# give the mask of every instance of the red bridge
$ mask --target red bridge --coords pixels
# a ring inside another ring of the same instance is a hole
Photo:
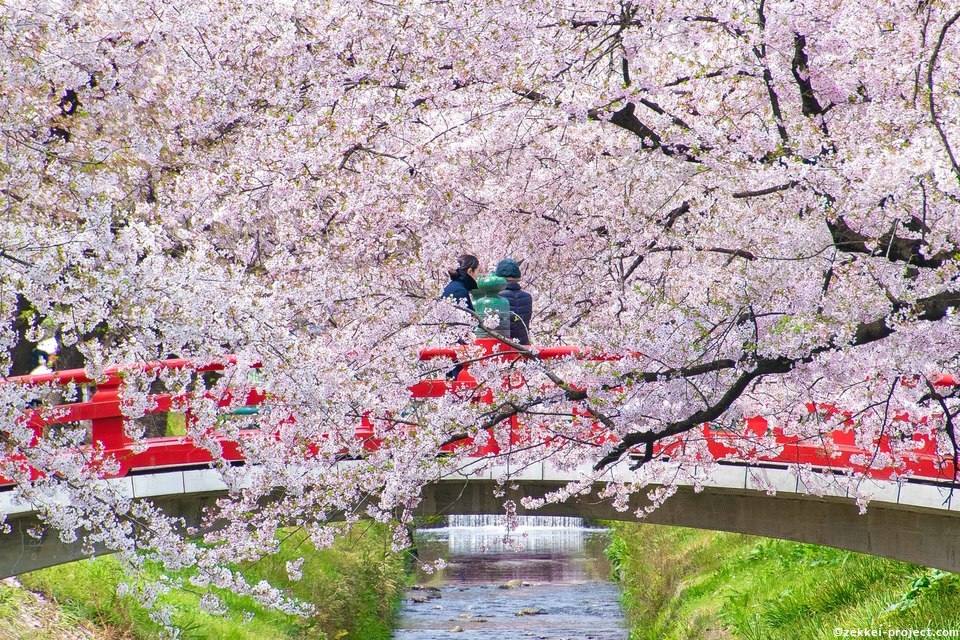
[[[715,459],[721,464],[695,486],[685,479],[673,497],[646,517],[649,522],[740,532],[824,544],[960,571],[960,500],[952,496],[957,485],[952,452],[918,427],[907,440],[892,440],[886,435],[867,443],[855,441],[854,418],[836,405],[807,405],[811,417],[833,426],[808,439],[788,434],[762,417],[747,418],[734,430],[704,425],[659,444],[653,455],[665,464]],[[41,448],[51,442],[44,434],[62,425],[85,424],[89,438],[81,447],[95,472],[121,496],[149,499],[194,527],[200,524],[196,514],[228,491],[218,470],[209,468],[215,457],[191,436],[155,434],[138,441],[128,436],[129,419],[124,412],[124,388],[141,374],[179,373],[186,377],[216,375],[236,362],[229,357],[220,362],[200,363],[179,359],[110,368],[94,381],[82,369],[8,379],[6,383],[43,389],[47,399],[58,390],[80,399],[49,407],[25,408],[13,429],[24,429],[17,439]],[[497,486],[519,505],[522,497],[543,497],[571,480],[594,477],[598,487],[634,479],[624,463],[593,475],[589,465],[575,471],[559,469],[546,462],[511,468],[513,451],[533,443],[561,447],[527,415],[525,422],[512,417],[506,443],[490,437],[481,447],[468,438],[454,439],[442,449],[467,451],[466,469],[439,472],[437,480],[423,487],[418,513],[490,514],[502,512],[504,497],[493,490]],[[42,522],[43,509],[20,493],[17,481],[38,477],[22,450],[0,461],[6,480],[0,479],[0,514],[6,515],[10,533],[0,536],[0,578],[90,555],[80,543],[63,543],[54,535],[37,540],[30,531]],[[199,422],[190,409],[200,400],[204,411],[223,417],[276,409],[283,399],[269,397],[247,381],[233,386],[223,383],[192,394],[149,393],[146,414],[181,413],[191,435],[220,446],[224,459],[242,465],[243,438],[265,433],[258,428],[197,431]],[[649,505],[643,492],[634,494],[625,512],[593,494],[542,507],[537,514],[632,520]],[[454,394],[465,402],[493,402],[495,393],[474,380],[468,363],[455,379],[424,379],[409,387],[411,401]],[[343,452],[376,451],[385,432],[406,428],[388,417],[367,415],[352,417],[357,427],[344,430]],[[850,502],[848,488],[830,479],[856,472],[874,499],[864,516]],[[616,360],[621,356],[591,353],[572,347],[549,347],[536,350],[538,359]],[[480,340],[480,359],[505,364],[526,357],[493,340]],[[570,419],[582,421],[596,444],[614,437],[574,404]],[[462,356],[460,347],[422,350],[421,360],[439,360],[441,372]],[[526,383],[515,372],[502,381],[506,390]],[[942,388],[957,386],[957,379],[944,375],[932,382]],[[900,412],[892,418],[922,427],[924,421]],[[363,465],[363,460],[343,460],[335,465]],[[505,487],[496,483],[508,474],[511,480]],[[810,471],[819,487],[808,485]]]
[[[883,435],[867,449],[856,445],[851,414],[831,404],[807,405],[808,411],[839,423],[839,427],[811,439],[787,434],[761,416],[747,418],[739,431],[715,429],[708,425],[658,444],[655,455],[661,458],[676,455],[693,441],[705,441],[712,459],[730,462],[760,462],[810,466],[817,470],[853,471],[879,480],[903,475],[951,485],[956,481],[952,455],[938,449],[936,438],[915,432],[909,445],[898,447],[911,453],[894,456],[901,466],[874,466],[870,460],[887,460],[892,451],[889,435]],[[49,374],[8,378],[8,383],[23,385],[80,386],[86,399],[24,412],[23,419],[39,439],[51,426],[89,423],[89,444],[102,450],[103,458],[114,460],[120,469],[103,477],[121,477],[133,472],[202,465],[213,460],[209,451],[183,436],[153,436],[138,444],[127,435],[121,397],[126,375],[134,372],[155,373],[161,370],[187,370],[199,374],[220,372],[236,360],[229,356],[222,362],[198,364],[181,358],[108,368],[100,380],[92,380],[84,370],[67,370]],[[409,387],[412,399],[436,397],[455,392],[473,401],[493,402],[493,390],[472,391],[478,388],[467,364],[463,366],[456,380],[424,379]],[[218,406],[224,415],[252,413],[268,398],[256,389],[244,392],[240,398],[230,391],[215,396],[209,392],[205,395]],[[192,421],[188,394],[150,393],[148,415],[182,411],[188,424]],[[622,356],[590,353],[573,346],[543,347],[535,351],[541,360],[568,358],[591,360],[613,360]],[[493,339],[477,340],[486,358],[506,362],[526,357]],[[361,416],[354,435],[368,451],[379,447],[369,415]],[[210,434],[221,443],[224,459],[241,464],[243,457],[239,441],[217,434]],[[452,363],[462,356],[462,348],[430,348],[420,351],[421,360],[449,359]],[[496,456],[503,446],[491,436],[483,446],[472,449],[471,456]],[[531,438],[515,415],[511,420],[511,437],[514,443]],[[952,375],[941,375],[932,383],[941,388],[960,384]],[[447,444],[445,451],[473,445],[469,438]],[[757,448],[762,437],[774,437],[777,446]],[[893,416],[894,421],[912,421],[903,411]],[[598,443],[605,438],[601,429],[595,425]],[[574,411],[573,416],[582,419],[587,413]],[[13,483],[0,477],[0,485]]]

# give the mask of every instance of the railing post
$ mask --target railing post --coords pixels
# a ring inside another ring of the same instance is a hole
[[[122,380],[112,377],[103,384],[98,384],[96,391],[91,398],[91,402],[108,406],[115,405],[111,409],[102,411],[105,416],[92,419],[91,438],[94,447],[100,442],[105,450],[123,449],[129,445],[132,441],[125,432],[125,418],[122,414],[120,406],[120,388]]]

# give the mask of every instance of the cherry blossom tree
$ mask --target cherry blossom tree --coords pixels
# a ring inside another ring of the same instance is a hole
[[[37,446],[16,418],[28,401],[51,402],[40,389],[0,385],[6,448],[50,475],[19,486],[61,531],[130,552],[144,547],[171,566],[198,565],[204,580],[282,602],[280,594],[239,584],[219,564],[269,552],[279,526],[304,526],[318,545],[330,540],[332,514],[408,521],[424,483],[473,460],[468,447],[439,459],[437,449],[461,436],[503,439],[513,417],[547,435],[510,454],[520,465],[547,457],[561,469],[593,469],[551,499],[564,499],[612,468],[632,467],[631,482],[609,485],[610,500],[684,478],[704,479],[717,464],[698,436],[704,423],[739,434],[744,416],[761,415],[794,436],[815,437],[843,426],[869,452],[885,434],[892,449],[863,463],[901,473],[915,433],[934,438],[946,459],[956,455],[957,397],[933,378],[958,366],[960,277],[960,12],[947,0],[569,0],[232,2],[137,0],[13,0],[0,7],[0,316],[0,353],[16,347],[18,311],[29,301],[27,339],[37,341],[45,321],[96,377],[106,366],[180,356],[202,362],[237,355],[218,385],[249,385],[247,372],[258,363],[256,383],[269,397],[256,421],[262,435],[243,439],[246,468],[220,467],[228,484],[247,487],[221,506],[227,524],[198,548],[150,505],[112,496],[93,481],[111,467],[76,441]],[[520,259],[535,304],[534,345],[574,344],[594,353],[627,354],[621,360],[541,359],[535,347],[515,362],[478,358],[470,372],[492,394],[486,404],[451,395],[412,403],[408,387],[421,379],[442,378],[451,363],[417,360],[420,348],[472,341],[477,318],[437,297],[458,253],[477,254],[485,271],[506,255]],[[217,408],[198,393],[187,437],[219,454],[209,428],[239,429],[217,421]],[[155,379],[131,374],[124,401],[131,418],[149,410],[146,391]],[[381,448],[366,452],[352,434],[363,413],[373,417]],[[187,390],[197,379],[173,372],[161,376],[169,389]],[[667,462],[655,455],[656,447],[682,438],[687,445]],[[363,460],[347,474],[335,466],[345,451]],[[846,427],[812,403],[844,407]],[[777,444],[760,433],[742,455]],[[57,490],[73,496],[69,511],[50,498]],[[500,382],[508,372],[524,382],[504,391]],[[257,506],[280,486],[284,499]]]

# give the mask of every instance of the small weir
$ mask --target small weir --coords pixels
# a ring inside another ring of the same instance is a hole
[[[447,566],[434,574],[418,573],[417,586],[406,595],[394,640],[533,640],[623,640],[628,636],[620,606],[618,587],[609,581],[609,565],[602,551],[608,542],[608,531],[586,525],[580,518],[523,516],[508,538],[503,516],[453,516],[441,528],[417,529],[414,538],[421,562],[429,563],[442,558]]]

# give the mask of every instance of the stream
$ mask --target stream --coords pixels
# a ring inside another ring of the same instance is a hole
[[[609,581],[609,563],[602,552],[608,541],[607,530],[588,527],[578,518],[521,517],[519,526],[506,544],[502,516],[449,516],[446,527],[416,530],[414,538],[421,562],[428,563],[442,558],[448,566],[432,574],[418,572],[416,586],[406,594],[394,636],[394,640],[626,640],[627,632],[620,605],[618,586]]]

